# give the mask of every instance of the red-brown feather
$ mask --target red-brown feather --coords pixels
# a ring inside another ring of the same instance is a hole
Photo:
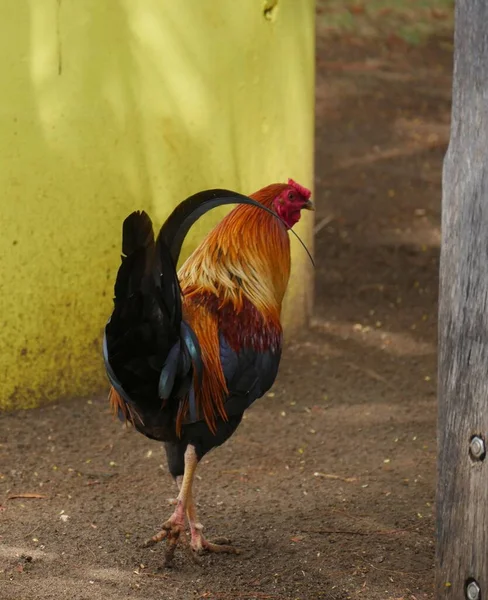
[[[225,338],[232,349],[237,352],[244,348],[251,348],[257,352],[263,352],[271,349],[276,350],[281,342],[281,328],[280,323],[264,316],[247,298],[243,298],[242,305],[238,308],[230,301],[224,302],[212,293],[201,292],[197,295],[193,295],[191,301],[199,306],[203,307],[206,312],[211,314],[217,322],[218,330]]]

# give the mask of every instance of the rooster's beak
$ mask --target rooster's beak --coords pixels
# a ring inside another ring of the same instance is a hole
[[[315,211],[315,207],[312,201],[310,199],[303,205],[302,209],[313,211]]]

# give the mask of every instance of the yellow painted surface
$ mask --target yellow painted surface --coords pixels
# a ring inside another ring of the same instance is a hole
[[[201,189],[221,186],[249,193],[271,182],[292,177],[311,187],[313,175],[314,0],[248,0],[239,3],[223,0],[4,0],[0,1],[0,71],[2,78],[0,101],[0,382],[0,407],[28,407],[47,400],[92,393],[105,385],[100,346],[103,325],[111,311],[112,285],[119,262],[121,222],[131,210],[145,208],[158,226],[178,201]],[[302,292],[311,280],[304,252],[297,245],[291,295],[286,313],[290,325],[309,300]],[[222,215],[222,211],[196,226],[186,252],[193,248],[204,231]],[[310,245],[312,217],[297,229]]]

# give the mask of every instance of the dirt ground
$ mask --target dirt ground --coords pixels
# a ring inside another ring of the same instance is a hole
[[[4,600],[56,599],[93,600],[180,599],[313,600],[317,599],[418,600],[432,597],[434,529],[436,329],[441,163],[448,139],[452,47],[449,39],[433,39],[415,48],[394,37],[385,44],[357,37],[329,37],[318,40],[316,199],[318,203],[316,249],[316,310],[312,329],[287,347],[274,391],[250,410],[234,438],[203,461],[197,488],[201,517],[209,536],[226,535],[243,551],[240,556],[207,556],[199,568],[181,551],[172,570],[162,569],[162,548],[141,549],[140,542],[154,533],[171,511],[167,499],[175,495],[160,446],[111,420],[105,398],[78,400],[29,412],[3,415],[0,421],[0,596]],[[24,493],[39,494],[40,498],[12,498]]]

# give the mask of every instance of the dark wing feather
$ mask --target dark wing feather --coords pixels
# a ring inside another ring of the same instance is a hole
[[[220,334],[220,357],[229,392],[229,396],[225,404],[226,413],[230,417],[241,414],[256,400],[264,395],[272,386],[276,378],[281,357],[281,348],[257,351],[250,347],[244,348],[237,352],[232,349],[223,335]]]
[[[173,389],[180,362],[180,358],[181,344],[179,339],[177,342],[172,346],[161,372],[160,379],[159,377],[158,394],[161,399],[168,399]]]

